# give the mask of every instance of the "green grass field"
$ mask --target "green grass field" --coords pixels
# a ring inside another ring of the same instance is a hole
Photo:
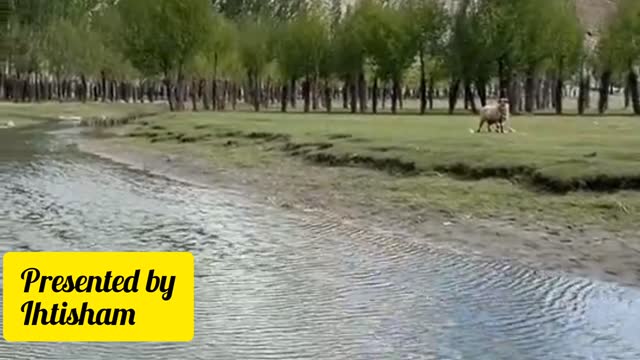
[[[640,207],[640,135],[640,121],[632,117],[514,117],[511,124],[517,133],[505,134],[476,134],[469,131],[478,127],[477,118],[472,116],[347,115],[254,113],[203,113],[164,114],[130,127],[129,141],[169,151],[186,150],[234,166],[267,168],[300,159],[319,165],[371,168],[377,176],[351,176],[345,171],[337,186],[347,192],[416,208],[426,207],[487,217],[492,216],[517,217],[533,221],[541,218],[587,224],[604,224],[618,229],[632,225]],[[291,181],[304,181],[305,171],[292,164],[289,174]]]
[[[501,177],[549,191],[564,192],[571,190],[604,191],[626,189],[640,190],[640,150],[640,125],[640,121],[630,117],[584,118],[571,117],[563,118],[549,116],[533,117],[514,117],[512,123],[517,133],[503,134],[476,134],[469,131],[477,128],[477,118],[468,116],[399,116],[303,115],[235,113],[215,114],[201,113],[184,115],[169,114],[157,119],[161,127],[141,130],[141,135],[155,137],[155,142],[176,140],[180,135],[183,142],[202,140],[208,135],[207,141],[262,141],[281,142],[291,153],[303,155],[309,159],[336,165],[358,165],[405,173],[439,172],[472,179]]]

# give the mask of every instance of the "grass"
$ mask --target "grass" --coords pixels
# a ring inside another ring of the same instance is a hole
[[[37,124],[43,121],[54,121],[66,116],[95,117],[103,115],[115,118],[137,113],[162,111],[166,106],[154,104],[101,103],[82,103],[72,102],[66,103],[52,102],[48,102],[36,104],[26,103],[16,103],[2,102],[0,105],[0,124],[13,121],[17,127],[22,127]]]
[[[294,115],[237,113],[220,115],[204,114],[175,115],[171,114],[158,119],[162,126],[139,131],[138,135],[158,137],[153,141],[173,140],[180,134],[183,142],[203,140],[208,136],[230,141],[246,140],[280,142],[292,153],[317,161],[337,165],[363,165],[393,172],[412,173],[435,171],[472,179],[495,177],[517,180],[552,191],[586,190],[603,191],[625,189],[640,189],[640,167],[640,153],[631,151],[640,147],[640,121],[626,117],[612,117],[596,121],[592,118],[520,117],[513,119],[517,134],[471,134],[469,130],[477,127],[476,118],[465,116],[446,117],[319,115]]]
[[[180,149],[235,166],[266,169],[290,163],[289,180],[302,182],[309,176],[299,166],[298,158],[320,165],[374,169],[377,175],[343,170],[332,186],[355,195],[416,209],[431,208],[483,217],[500,216],[535,221],[539,219],[560,220],[578,224],[602,224],[616,228],[632,226],[640,208],[640,154],[632,149],[640,149],[640,121],[631,117],[514,117],[512,125],[518,132],[511,134],[473,134],[468,131],[477,127],[477,118],[468,116],[395,116],[253,113],[186,113],[161,115],[129,128],[131,141],[147,146],[174,151]]]

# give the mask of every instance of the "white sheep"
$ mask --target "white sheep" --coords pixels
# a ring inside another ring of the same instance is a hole
[[[504,126],[509,120],[509,114],[510,112],[508,99],[501,98],[497,104],[484,106],[480,111],[480,124],[477,133],[481,132],[482,128],[486,122],[488,131],[491,132],[492,130],[492,126],[497,125],[499,132],[504,133]],[[513,128],[509,130],[513,132]]]

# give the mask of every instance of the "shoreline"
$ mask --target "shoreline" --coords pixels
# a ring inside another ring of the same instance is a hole
[[[141,170],[199,186],[230,188],[291,211],[313,212],[361,227],[379,227],[385,230],[396,231],[420,238],[436,247],[443,247],[458,252],[471,252],[489,259],[507,259],[535,269],[558,272],[640,288],[640,250],[629,245],[633,238],[596,229],[564,227],[538,223],[525,226],[514,220],[481,219],[459,214],[423,209],[409,211],[395,204],[379,203],[376,199],[362,198],[343,193],[337,177],[346,171],[363,176],[372,176],[373,170],[323,167],[306,164],[294,159],[288,161],[297,162],[297,169],[310,181],[306,183],[296,182],[288,171],[292,168],[284,165],[282,169],[272,167],[256,168],[228,167],[183,147],[172,149],[152,149],[142,146],[127,138],[116,137],[99,139],[84,135],[77,144],[80,151]]]

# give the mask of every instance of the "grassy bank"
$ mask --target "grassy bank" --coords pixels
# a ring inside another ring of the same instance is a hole
[[[367,168],[373,170],[365,175],[348,171],[339,172],[330,187],[362,198],[396,204],[411,209],[433,209],[482,217],[504,217],[526,222],[545,220],[573,224],[595,224],[617,229],[633,227],[640,208],[640,155],[632,149],[640,149],[640,124],[632,117],[515,117],[512,125],[518,132],[511,134],[473,134],[468,130],[477,128],[477,118],[465,116],[377,116],[228,113],[164,114],[129,127],[125,141],[168,151],[186,151],[227,166],[267,169],[277,167],[280,174],[286,173],[287,181],[302,183],[311,180],[299,161],[322,166]]]
[[[51,102],[36,104],[28,104],[4,102],[0,104],[0,125],[12,120],[17,127],[21,127],[33,125],[43,121],[55,121],[65,117],[75,117],[88,118],[104,116],[108,118],[117,118],[133,114],[156,112],[160,112],[165,110],[166,106],[157,104],[105,103],[84,103],[71,102],[67,103]]]

